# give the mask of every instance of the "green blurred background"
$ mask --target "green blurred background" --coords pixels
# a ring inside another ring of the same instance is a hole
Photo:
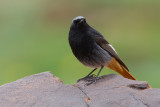
[[[17,80],[26,76],[46,71],[51,71],[55,75],[59,77],[67,84],[71,84],[75,83],[77,79],[81,78],[88,74],[92,69],[83,66],[73,55],[69,46],[68,39],[68,34],[72,19],[77,16],[82,16],[86,17],[88,23],[93,27],[103,34],[108,41],[115,47],[121,58],[126,64],[130,70],[131,74],[137,78],[138,80],[147,81],[151,84],[151,86],[156,88],[160,87],[160,25],[160,0],[0,0],[0,85]],[[101,75],[115,73],[115,72],[105,68]]]

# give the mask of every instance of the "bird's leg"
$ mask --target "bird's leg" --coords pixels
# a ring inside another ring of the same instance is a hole
[[[97,83],[95,82],[97,81],[99,77],[98,77],[104,66],[101,66],[101,67],[96,77],[90,80],[87,80],[90,82],[85,85],[89,85],[93,83]]]
[[[93,69],[88,75],[82,78],[77,80],[78,83],[81,80],[91,77],[91,76],[94,76],[94,74],[92,74],[97,68]],[[92,75],[91,74],[92,74]]]

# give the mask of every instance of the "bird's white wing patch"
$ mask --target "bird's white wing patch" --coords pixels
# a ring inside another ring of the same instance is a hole
[[[71,21],[73,22],[74,20],[83,19],[85,18],[83,16],[78,16]]]
[[[118,54],[115,49],[111,44],[108,44],[114,51]]]

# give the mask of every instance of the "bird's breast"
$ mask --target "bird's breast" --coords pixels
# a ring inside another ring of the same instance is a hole
[[[101,65],[105,65],[111,58],[111,57],[108,52],[107,52],[100,47],[92,38],[88,37],[80,36],[82,37],[77,38],[73,38],[73,36],[70,40],[70,45],[72,49],[72,51],[79,61],[83,63],[85,65],[91,67],[100,67]]]
[[[76,37],[73,36],[69,38],[70,45],[72,49],[72,50],[76,57],[87,56],[91,53],[94,48],[94,40],[93,42],[92,38],[86,36],[86,37],[82,35],[81,36],[77,35],[77,37],[75,34]]]

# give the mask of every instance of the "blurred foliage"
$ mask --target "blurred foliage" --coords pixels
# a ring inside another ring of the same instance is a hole
[[[77,16],[81,15],[86,17],[88,23],[103,34],[108,41],[115,47],[121,58],[126,64],[130,70],[131,74],[133,74],[138,80],[147,81],[151,84],[152,87],[160,88],[159,80],[160,70],[159,66],[160,62],[160,48],[157,47],[160,46],[160,0],[88,0],[78,0],[33,0],[0,0],[0,85],[22,78],[29,75],[46,71],[51,71],[55,75],[61,78],[65,82],[63,83],[71,84],[75,83],[77,79],[81,78],[88,74],[92,70],[84,66],[74,57],[69,46],[68,39],[68,34],[72,19]],[[115,73],[115,72],[105,68],[101,75]]]

